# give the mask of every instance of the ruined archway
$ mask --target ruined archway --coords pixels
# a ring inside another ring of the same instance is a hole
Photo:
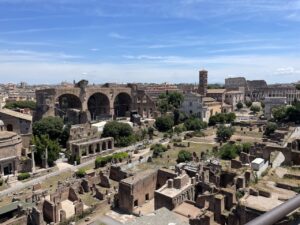
[[[96,93],[92,95],[91,95],[89,99],[88,100],[88,109],[90,113],[92,121],[93,120],[100,120],[100,119],[109,117],[110,113],[110,103],[108,98],[105,94],[101,93]]]
[[[70,94],[61,94],[57,99],[55,107],[55,115],[63,118],[67,121],[64,122],[79,123],[80,119],[80,113],[82,108],[82,104],[80,99],[76,95]]]
[[[114,108],[115,116],[118,117],[125,117],[130,110],[131,108],[132,100],[129,94],[125,93],[120,93],[115,97],[114,104]]]

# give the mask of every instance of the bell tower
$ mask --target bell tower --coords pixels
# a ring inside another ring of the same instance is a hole
[[[207,92],[207,88],[208,84],[207,80],[208,78],[208,71],[204,70],[200,70],[199,73],[199,80],[198,93],[202,95],[202,96],[206,96]]]

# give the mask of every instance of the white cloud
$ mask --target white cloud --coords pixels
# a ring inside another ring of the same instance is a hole
[[[90,51],[96,52],[100,50],[97,48],[92,48],[91,47]]]
[[[0,63],[7,62],[19,62],[23,63],[28,62],[55,62],[65,60],[76,60],[81,59],[84,57],[78,55],[74,55],[66,54],[62,52],[40,52],[18,49],[16,50],[0,50]]]
[[[112,32],[108,34],[109,37],[117,39],[125,39],[129,38],[127,37],[115,32]]]
[[[300,74],[300,70],[297,70],[293,67],[281,67],[283,68],[278,68],[276,71],[277,74],[280,75],[296,75]]]
[[[298,80],[299,74],[298,62],[300,57],[294,56],[267,56],[251,55],[203,57],[156,56],[146,55],[126,56],[127,62],[122,63],[118,62],[114,63],[64,63],[57,61],[23,61],[20,59],[17,61],[4,61],[0,60],[0,72],[2,82],[18,82],[25,80],[31,83],[58,83],[63,80],[72,81],[82,79],[87,79],[92,83],[118,82],[122,83],[131,82],[185,82],[196,83],[198,78],[197,73],[200,68],[206,68],[209,72],[209,82],[224,82],[224,79],[229,76],[244,76],[248,79],[266,79],[269,83],[282,82],[286,82],[286,76],[288,76],[290,82]]]

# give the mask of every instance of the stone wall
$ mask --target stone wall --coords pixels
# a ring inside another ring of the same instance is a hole
[[[131,177],[125,179],[120,182],[119,187],[119,191],[118,195],[119,201],[119,207],[126,212],[133,212],[134,208],[142,205],[146,202],[154,198],[154,192],[156,188],[157,182],[157,171],[155,170],[149,170],[147,171],[141,172]]]
[[[16,133],[19,134],[27,134],[32,132],[31,129],[31,121],[25,120],[21,118],[16,117],[9,115],[4,112],[3,111],[2,113],[0,109],[0,120],[2,120],[4,122],[7,131],[11,131]],[[11,128],[13,129],[10,129]]]
[[[119,182],[124,179],[128,178],[129,176],[133,176],[127,172],[122,170],[120,166],[115,165],[111,165],[110,167],[110,171],[109,178],[115,181]]]
[[[157,188],[159,188],[166,184],[167,180],[175,178],[177,175],[173,170],[165,169],[166,168],[162,168],[158,170],[157,181]]]

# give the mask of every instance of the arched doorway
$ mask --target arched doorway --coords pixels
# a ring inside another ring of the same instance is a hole
[[[109,117],[110,113],[110,103],[108,98],[105,94],[101,93],[96,93],[92,95],[91,95],[88,101],[88,109],[91,115],[91,119],[94,120],[99,120],[103,118]]]
[[[115,97],[114,104],[114,108],[115,116],[118,117],[125,117],[128,111],[129,112],[130,112],[132,100],[129,94],[125,93],[120,93]]]

